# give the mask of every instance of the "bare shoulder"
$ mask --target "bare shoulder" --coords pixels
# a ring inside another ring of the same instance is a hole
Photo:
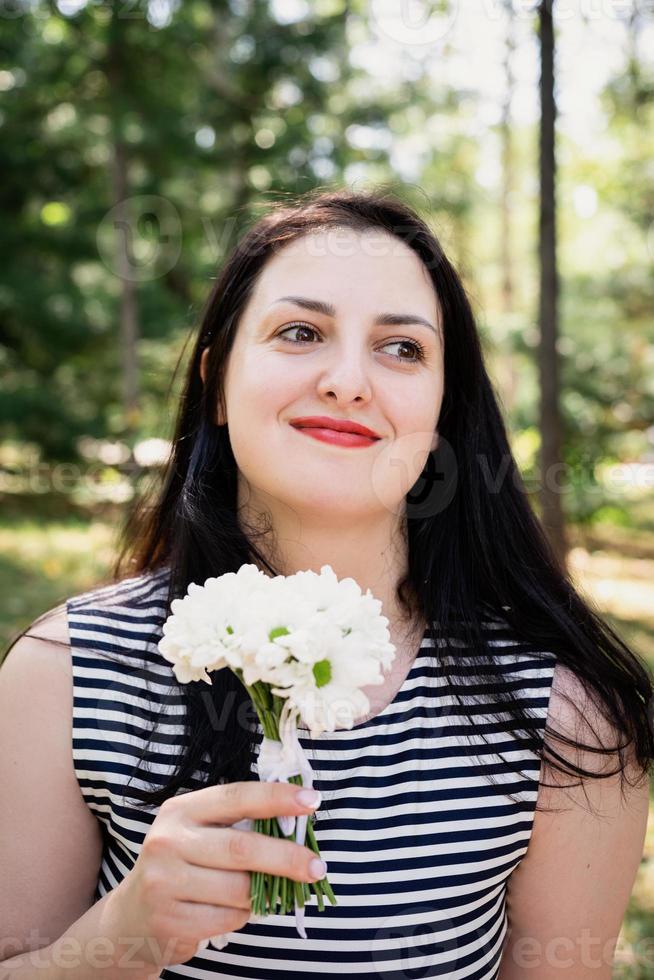
[[[553,748],[564,760],[587,773],[587,778],[581,777],[580,791],[584,791],[592,784],[610,783],[611,774],[624,767],[628,780],[647,787],[648,775],[637,766],[630,746],[624,743],[624,736],[616,730],[606,705],[592,686],[567,666],[557,663],[554,671],[548,711],[546,737]],[[543,782],[539,790],[538,806],[560,805],[563,787],[580,778],[559,773],[545,758],[541,777]],[[574,804],[579,797],[572,793],[570,800]],[[597,790],[594,795],[601,795]]]
[[[69,632],[66,601],[46,611],[31,623],[27,631],[29,635],[40,639],[51,640],[56,643],[69,643]]]
[[[613,728],[608,709],[592,688],[567,667],[557,664],[553,677],[548,714],[546,737],[564,761],[584,771],[587,776],[561,773],[544,762],[528,850],[509,878],[506,895],[509,927],[499,980],[519,980],[528,966],[533,980],[549,980],[554,968],[572,970],[576,979],[610,980],[613,955],[642,854],[649,812],[649,781],[636,762],[629,746],[623,746],[623,736]],[[570,740],[571,744],[555,737],[556,733]]]
[[[20,659],[22,669],[26,669],[26,662],[33,664],[34,668],[47,666],[54,670],[59,670],[71,675],[72,669],[70,656],[66,655],[70,648],[70,640],[66,601],[46,611],[31,623],[21,636],[16,639],[9,648],[1,665],[3,670],[15,672]]]
[[[38,617],[10,647],[0,668],[0,784],[3,790],[0,796],[0,917],[5,935],[14,937],[17,953],[26,948],[36,933],[39,945],[49,945],[92,905],[101,858],[102,834],[98,820],[87,806],[78,783],[72,755],[72,719],[74,698],[71,655],[65,602]]]
[[[49,718],[57,718],[68,729],[70,724],[73,696],[73,672],[66,602],[48,610],[34,620],[9,648],[0,666],[0,702],[9,706],[16,702],[24,704],[26,698],[33,707],[38,700],[44,712],[48,706]]]

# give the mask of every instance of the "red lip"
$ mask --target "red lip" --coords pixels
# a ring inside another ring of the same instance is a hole
[[[373,439],[377,439],[382,438],[377,433],[366,427],[358,423],[348,420],[332,418],[324,416],[314,416],[310,417],[300,417],[290,420],[290,424],[299,428],[323,428],[332,429],[336,431],[353,433]]]

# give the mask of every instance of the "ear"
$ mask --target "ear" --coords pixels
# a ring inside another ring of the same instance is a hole
[[[209,348],[205,348],[201,355],[199,370],[203,385],[206,383],[207,371],[207,361],[209,352]],[[222,418],[222,413],[217,409],[214,418],[214,424],[219,425],[219,426],[225,424]]]
[[[207,346],[202,352],[200,361],[199,370],[201,378],[203,385],[206,381],[207,365],[207,360],[209,349]]]

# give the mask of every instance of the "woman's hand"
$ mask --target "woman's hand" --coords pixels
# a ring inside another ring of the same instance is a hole
[[[189,961],[208,937],[241,929],[251,917],[250,871],[260,871],[302,882],[314,882],[324,876],[320,870],[313,874],[311,863],[322,864],[308,847],[251,831],[235,829],[232,825],[242,820],[286,815],[297,816],[313,812],[320,803],[319,793],[303,790],[316,797],[315,805],[303,805],[298,798],[299,786],[285,783],[246,781],[205,788],[166,799],[146,836],[135,865],[113,891],[108,904],[111,936],[121,944],[142,940],[134,954],[149,967],[160,968]]]

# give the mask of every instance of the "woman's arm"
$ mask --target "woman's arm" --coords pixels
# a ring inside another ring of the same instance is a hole
[[[99,824],[85,803],[75,776],[72,755],[72,667],[65,608],[59,607],[50,616],[34,625],[10,649],[0,671],[0,961],[28,948],[45,947],[60,937],[92,904],[101,859],[102,837]]]
[[[564,975],[579,980],[610,980],[615,949],[642,854],[649,809],[648,779],[644,776],[636,789],[625,785],[624,800],[620,791],[620,778],[618,774],[604,779],[584,779],[585,789],[539,787],[539,805],[563,809],[560,813],[536,811],[532,835],[526,854],[508,881],[507,894],[509,928],[498,980],[557,980]],[[609,725],[590,704],[581,682],[571,671],[559,664],[555,671],[548,720],[556,730],[591,745],[613,745],[617,740]],[[554,739],[553,746],[565,758],[590,771],[601,772],[616,769],[615,758],[577,751]],[[574,783],[577,779],[547,770],[546,782]],[[636,783],[638,770],[632,762],[627,769],[631,783]]]
[[[116,918],[112,907],[115,891],[111,891],[96,902],[57,939],[48,945],[0,960],[0,977],[4,980],[94,980],[158,980],[161,971],[147,964],[141,957],[143,953],[143,940],[138,937],[120,936],[115,940],[116,930],[113,924]]]

